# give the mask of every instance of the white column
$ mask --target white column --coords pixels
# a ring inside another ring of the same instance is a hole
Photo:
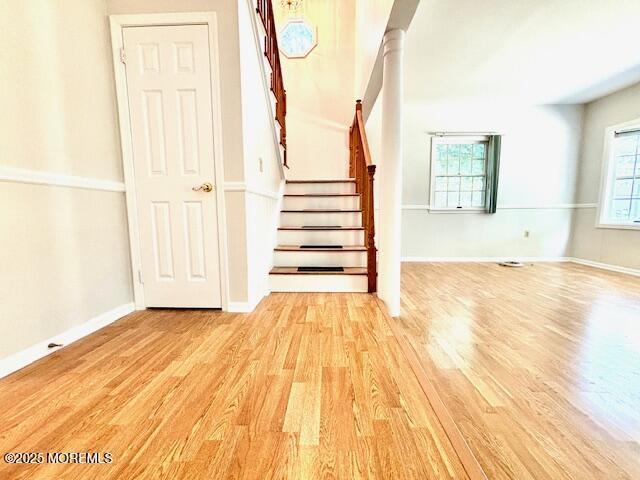
[[[379,162],[379,172],[376,176],[380,184],[380,202],[379,223],[376,227],[379,237],[378,295],[386,304],[391,315],[400,316],[401,219],[403,147],[402,143],[403,77],[403,56],[404,30],[397,29],[386,32],[383,41],[382,127],[382,156]]]

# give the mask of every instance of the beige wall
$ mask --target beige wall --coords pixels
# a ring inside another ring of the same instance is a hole
[[[3,253],[2,270],[0,277],[0,359],[64,332],[105,312],[133,301],[132,292],[124,194],[118,193],[6,182],[0,184],[0,203],[2,207],[0,218],[0,248]]]
[[[0,123],[0,166],[109,180],[122,181],[122,173],[109,39],[104,2],[100,0],[25,0],[0,3],[0,28],[2,43],[0,47],[0,103],[3,107]],[[124,193],[16,183],[0,181],[0,250],[2,257],[0,279],[0,359],[8,356],[83,323],[102,313],[132,302]]]
[[[287,92],[287,130],[288,158],[291,168],[287,173],[288,178],[306,179],[319,178],[345,178],[348,174],[348,132],[355,110],[355,99],[353,95],[354,75],[354,52],[355,0],[305,0],[301,11],[293,17],[302,16],[311,24],[317,27],[318,44],[305,59],[288,59],[282,56],[284,81]],[[280,29],[289,18],[287,12],[275,3],[276,22]]]
[[[103,0],[26,0],[0,2],[0,20],[2,67],[0,71],[0,93],[4,113],[0,117],[1,152],[0,163],[5,166],[41,170],[121,181],[122,174],[112,67],[109,35]]]
[[[402,255],[406,258],[459,257],[563,257],[569,255],[569,247],[573,209],[548,207],[574,204],[583,107],[570,105],[535,107],[462,103],[449,103],[439,104],[405,104],[404,130]],[[430,131],[500,132],[503,136],[498,212],[493,215],[478,213],[435,213],[426,209],[430,202]],[[375,161],[380,161],[381,114],[378,100],[367,123],[371,151]],[[524,230],[531,232],[525,239]]]
[[[405,104],[405,149],[403,179],[403,225],[402,254],[404,258],[461,257],[570,257],[635,269],[640,269],[640,231],[595,228],[602,168],[604,131],[608,127],[640,117],[640,83],[585,105],[563,105],[536,107],[491,106],[469,103]],[[431,213],[421,206],[429,205],[429,131],[496,131],[504,133],[498,211],[495,215]],[[380,100],[366,123],[373,160],[380,161],[381,121]],[[580,208],[542,208],[560,204],[575,205]],[[531,232],[529,239],[524,237],[524,229]],[[532,208],[505,208],[525,205]]]
[[[605,128],[640,118],[640,83],[587,104],[584,124],[577,198],[579,202],[590,203],[598,203],[601,180]],[[577,211],[573,223],[572,248],[572,255],[587,260],[631,268],[640,269],[640,230],[629,230],[596,228],[597,209]]]

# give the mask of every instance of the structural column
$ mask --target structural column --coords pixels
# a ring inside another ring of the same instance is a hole
[[[402,122],[403,106],[403,56],[404,30],[397,29],[386,32],[383,41],[382,127],[382,156],[379,162],[380,202],[379,222],[378,295],[386,304],[392,316],[400,316],[401,223],[403,136]]]

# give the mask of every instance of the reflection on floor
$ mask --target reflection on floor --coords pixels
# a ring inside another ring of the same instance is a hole
[[[640,479],[640,278],[569,264],[537,264],[519,269],[511,269],[490,264],[421,264],[403,263],[402,282],[402,315],[398,323],[420,357],[422,367],[435,386],[477,458],[490,479],[541,480]]]
[[[250,315],[201,311],[148,311],[136,313],[0,381],[0,452],[110,452],[114,463],[105,465],[15,465],[0,463],[0,479],[87,478],[139,479],[146,478],[196,479],[331,478],[453,479],[468,478],[372,295],[363,294],[272,294]]]

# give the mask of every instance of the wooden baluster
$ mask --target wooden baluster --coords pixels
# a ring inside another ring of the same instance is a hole
[[[354,125],[352,124],[349,131],[349,177],[354,178],[355,161],[354,160],[354,147],[353,143],[354,133]]]
[[[284,155],[283,162],[284,166],[288,168],[287,164],[286,133],[286,94],[284,87],[278,45],[276,25],[272,0],[257,0],[256,9],[265,29],[265,33],[264,54],[271,68],[270,88],[274,95],[276,100],[275,111],[275,118],[278,122],[280,126],[280,143],[284,149]]]
[[[368,173],[368,202],[367,241],[367,257],[368,279],[368,289],[369,293],[377,292],[377,250],[375,246],[375,225],[374,194],[374,174],[375,176],[376,165],[370,165],[367,167]]]
[[[359,159],[359,145],[357,139],[357,135],[354,144],[354,156],[356,164],[355,174],[356,186],[356,193],[360,193],[361,191],[361,186],[360,171],[358,163]]]

